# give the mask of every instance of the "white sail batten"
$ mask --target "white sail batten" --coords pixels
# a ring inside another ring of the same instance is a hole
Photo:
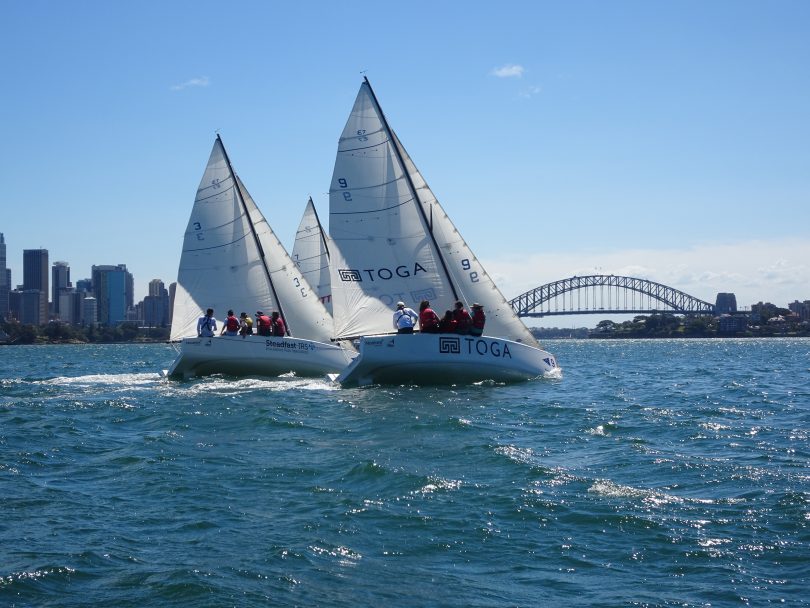
[[[178,275],[173,312],[171,340],[175,341],[187,337],[195,337],[197,320],[207,308],[214,308],[215,316],[222,321],[229,309],[251,315],[257,310],[268,312],[281,309],[292,332],[299,338],[328,342],[333,332],[330,316],[285,251],[253,200],[231,169],[221,140],[217,137],[199,186],[185,234]],[[258,242],[265,253],[262,257]]]
[[[483,304],[487,317],[486,333],[537,347],[537,342],[513,311],[458,232],[384,118],[366,81],[361,86],[351,113],[341,136],[330,191],[330,222],[333,312],[337,336],[347,337],[387,333],[393,331],[391,317],[395,303],[401,300],[415,309],[423,298],[429,300],[436,311],[452,310],[454,301],[459,298],[468,306],[475,302]]]
[[[291,257],[304,277],[312,287],[330,314],[332,309],[331,296],[331,283],[329,265],[329,253],[328,238],[321,225],[313,202],[310,197],[297,231]]]

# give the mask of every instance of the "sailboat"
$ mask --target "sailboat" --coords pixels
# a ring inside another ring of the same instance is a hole
[[[292,258],[304,277],[313,288],[327,310],[331,315],[331,284],[329,266],[329,252],[328,237],[321,224],[313,202],[310,196],[297,231],[292,252]]]
[[[179,341],[179,353],[166,375],[183,378],[218,373],[241,376],[250,375],[276,376],[290,372],[306,376],[319,376],[341,372],[355,353],[353,349],[332,341],[333,329],[332,319],[318,297],[289,256],[233,168],[221,139],[218,134],[197,192],[185,235],[178,273],[172,319],[171,342]],[[235,314],[278,311],[285,322],[287,336],[218,336],[210,338],[197,336],[197,321],[207,308],[212,308],[220,320],[230,308]]]
[[[541,347],[509,305],[451,221],[387,121],[369,82],[365,77],[340,139],[330,190],[329,223],[333,314],[337,339],[359,339],[359,354],[336,379],[345,386],[385,383],[450,384],[488,380],[519,381],[559,372],[555,357]],[[421,300],[428,300],[439,315],[459,300],[468,307],[475,302],[485,307],[486,323],[483,336],[425,333],[393,334],[392,314],[398,300],[417,310]]]

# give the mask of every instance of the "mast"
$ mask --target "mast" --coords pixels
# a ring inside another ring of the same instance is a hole
[[[441,250],[434,236],[432,222],[427,216],[400,151],[394,139],[391,129],[367,77],[364,76],[364,84],[368,87],[392,146],[399,161],[406,179],[408,185],[417,204],[420,214],[434,247],[453,294],[454,300],[460,300],[453,280],[450,274]]]
[[[217,134],[217,139],[222,149],[225,160],[234,182],[234,187],[238,194],[240,202],[249,224],[251,232],[260,255],[262,266],[271,289],[273,297],[279,309],[279,313],[284,320],[286,335],[291,335],[290,329],[283,311],[281,302],[277,295],[269,269],[266,262],[265,254],[240,188],[236,175],[226,150],[219,134]]]
[[[308,202],[312,207],[318,227],[322,243],[326,252],[327,258],[331,257],[330,256],[328,246],[321,222],[320,222],[316,208],[310,195]]]

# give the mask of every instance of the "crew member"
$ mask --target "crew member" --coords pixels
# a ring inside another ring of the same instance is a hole
[[[393,325],[399,334],[412,334],[413,332],[415,323],[419,318],[415,311],[410,308],[405,306],[404,302],[399,301],[396,310],[393,314]]]
[[[272,323],[272,335],[282,337],[286,335],[286,330],[285,325],[283,320],[280,316],[280,312],[274,311],[272,314],[271,325]]]
[[[455,308],[453,317],[456,322],[456,333],[465,335],[470,333],[472,322],[470,315],[464,307],[463,303],[460,301],[455,302]]]
[[[197,329],[198,337],[214,337],[217,327],[216,319],[212,316],[214,312],[212,308],[208,308],[205,314],[198,319]]]
[[[440,330],[440,320],[437,314],[430,308],[430,304],[428,300],[424,300],[420,303],[419,324],[421,333],[438,333]]]
[[[224,324],[220,335],[237,336],[239,331],[240,324],[239,320],[235,316],[233,310],[228,310],[228,315]]]
[[[483,331],[486,319],[482,304],[474,303],[471,308],[473,312],[470,334],[475,336],[479,336],[483,335]]]

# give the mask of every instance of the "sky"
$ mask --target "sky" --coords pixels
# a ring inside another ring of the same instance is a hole
[[[312,197],[324,222],[328,216],[328,190],[340,135],[364,75],[368,77],[390,123],[454,223],[508,299],[553,280],[589,273],[647,277],[713,303],[717,292],[735,292],[741,308],[762,300],[779,304],[810,299],[810,2],[786,1],[447,2],[157,2],[33,1],[2,4],[0,111],[5,146],[0,147],[0,232],[4,233],[13,286],[22,282],[22,249],[47,248],[51,261],[68,261],[73,281],[88,277],[93,264],[125,264],[135,277],[135,301],[144,298],[150,280],[175,281],[184,233],[196,191],[217,133],[221,136],[235,168],[288,251],[308,198]],[[531,325],[594,325],[580,317],[552,317]]]

